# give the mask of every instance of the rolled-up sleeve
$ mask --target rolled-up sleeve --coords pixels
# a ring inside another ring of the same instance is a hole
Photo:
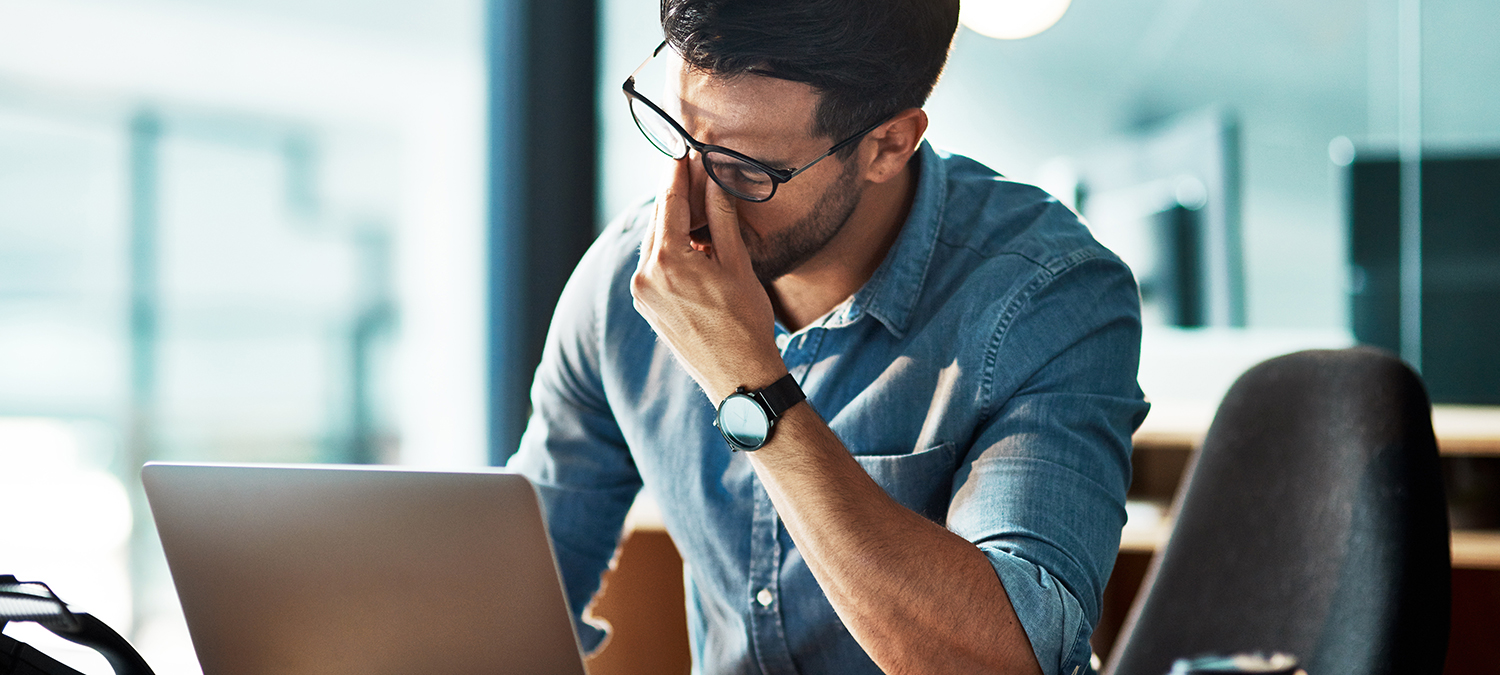
[[[1053,270],[1039,268],[1032,293],[1012,298],[999,317],[986,359],[987,420],[980,427],[956,478],[947,520],[948,528],[975,543],[990,559],[1027,634],[1043,672],[1052,675],[1090,672],[1090,636],[1099,618],[1103,589],[1117,556],[1130,473],[1130,437],[1148,411],[1136,381],[1140,339],[1139,303],[1135,283],[1125,266],[1108,254],[1079,260]]]

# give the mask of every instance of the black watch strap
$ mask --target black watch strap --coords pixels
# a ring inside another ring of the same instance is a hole
[[[790,408],[806,399],[806,396],[790,372],[772,384],[758,391],[761,402],[765,404],[772,420],[778,419]]]

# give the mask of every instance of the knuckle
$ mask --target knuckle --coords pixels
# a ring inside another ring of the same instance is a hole
[[[648,269],[654,280],[659,280],[667,275],[671,273],[672,268],[676,267],[677,263],[674,257],[674,252],[670,250],[666,246],[662,246],[651,255],[651,264]]]

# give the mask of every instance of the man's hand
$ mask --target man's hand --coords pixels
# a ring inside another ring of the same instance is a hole
[[[715,404],[740,386],[759,388],[769,385],[787,372],[774,341],[774,313],[769,297],[755,275],[741,235],[735,202],[714,182],[704,175],[705,205],[711,242],[694,240],[690,192],[693,188],[690,158],[675,161],[670,184],[657,199],[653,221],[642,242],[640,262],[631,287],[635,307],[673,351],[679,361]]]

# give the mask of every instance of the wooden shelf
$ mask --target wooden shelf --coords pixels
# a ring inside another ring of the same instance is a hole
[[[1463,569],[1479,569],[1500,570],[1500,531],[1480,531],[1456,530],[1451,533],[1451,545],[1452,567]],[[1123,529],[1120,549],[1122,553],[1152,554],[1164,546],[1171,531],[1170,523],[1164,523],[1153,526],[1127,526]]]
[[[1133,437],[1136,448],[1180,450],[1190,450],[1200,445],[1207,432],[1217,408],[1217,402],[1174,400],[1152,401],[1148,415]]]
[[[1440,454],[1447,456],[1500,456],[1500,407],[1437,405],[1433,411],[1433,423],[1438,442]],[[1164,400],[1152,402],[1153,407],[1142,426],[1133,437],[1136,448],[1155,450],[1190,450],[1200,445],[1212,421],[1216,405],[1201,402]]]
[[[1164,524],[1156,527],[1129,526],[1123,527],[1120,548],[1121,553],[1154,553],[1164,545],[1170,533],[1170,526]]]
[[[1454,530],[1452,534],[1452,565],[1455,568],[1500,570],[1500,531],[1474,531]]]
[[[1439,405],[1434,407],[1433,420],[1441,454],[1452,456],[1500,456],[1500,407],[1460,406]]]

